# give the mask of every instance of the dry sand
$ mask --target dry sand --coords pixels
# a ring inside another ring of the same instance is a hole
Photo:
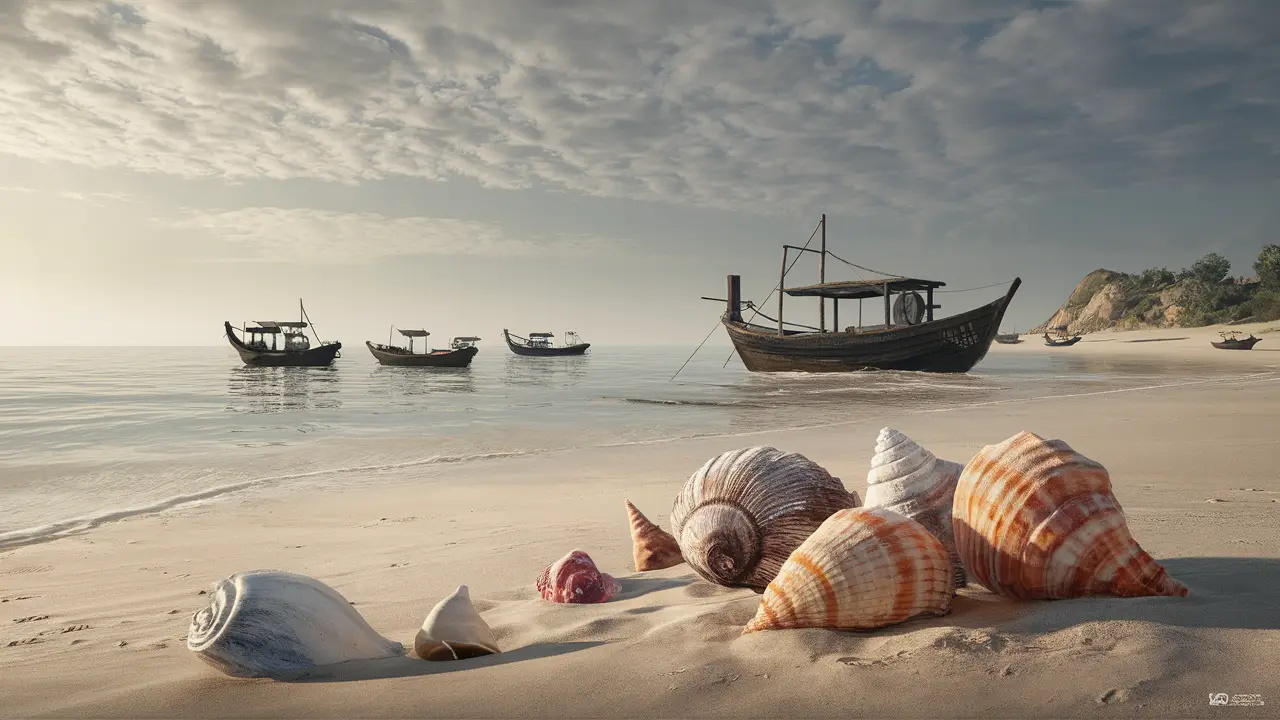
[[[1158,351],[1220,366],[1217,376],[1145,389],[903,415],[821,429],[548,454],[420,471],[406,482],[314,496],[254,496],[106,525],[90,533],[0,553],[0,716],[235,717],[1269,717],[1280,713],[1280,522],[1280,381],[1278,332],[1249,353],[1206,350],[1204,330],[1089,336],[1074,348],[1050,350],[1036,338],[998,352],[1058,352],[1099,359]],[[633,574],[624,497],[665,527],[676,489],[708,457],[734,447],[765,443],[807,454],[862,493],[876,433],[882,425],[895,426],[944,458],[965,462],[977,449],[1025,429],[1064,440],[1108,467],[1136,540],[1191,589],[1191,597],[1012,602],[973,587],[962,591],[949,615],[867,633],[802,630],[739,635],[759,596],[707,584],[684,565],[655,573]],[[431,605],[464,582],[506,653],[457,663],[429,663],[407,657],[322,668],[285,681],[228,679],[196,659],[183,643],[191,613],[205,605],[201,591],[233,571],[281,568],[315,576],[342,592],[381,634],[409,645]],[[601,606],[554,605],[537,599],[532,583],[544,566],[577,547],[622,580],[623,595]],[[1210,707],[1210,693],[1261,695],[1262,707]],[[1194,342],[1127,343],[1159,335],[1194,338]]]

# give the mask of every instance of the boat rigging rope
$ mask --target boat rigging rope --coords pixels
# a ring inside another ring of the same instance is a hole
[[[933,291],[936,293],[954,293],[971,291],[991,288],[1009,284],[1010,281],[1004,281],[983,286],[956,290],[945,290],[937,289]]]

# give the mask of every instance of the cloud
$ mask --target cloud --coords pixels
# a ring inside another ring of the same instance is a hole
[[[497,225],[475,221],[447,218],[417,217],[390,217],[373,213],[351,213],[270,207],[253,207],[226,211],[186,210],[179,218],[154,218],[156,223],[175,230],[204,232],[210,238],[236,246],[236,253],[225,256],[224,261],[252,261],[350,264],[371,262],[392,257],[440,254],[456,255],[517,256],[595,252],[615,244],[611,241],[588,235],[543,235],[516,237]]]
[[[346,182],[397,176],[473,179],[493,188],[547,187],[592,195],[752,209],[917,209],[942,202],[991,207],[1065,189],[1274,180],[1280,172],[1280,6],[1271,0],[1052,0],[738,1],[614,3],[532,0],[513,3],[440,0],[427,12],[410,0],[226,2],[61,3],[0,1],[0,153],[193,177],[322,179]]]

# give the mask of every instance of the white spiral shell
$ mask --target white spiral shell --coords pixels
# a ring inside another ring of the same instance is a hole
[[[416,655],[425,660],[455,660],[466,659],[500,652],[493,632],[472,603],[467,586],[461,585],[452,594],[433,607],[416,636],[414,646]]]
[[[337,590],[311,577],[282,571],[261,570],[234,574],[219,582],[209,596],[209,605],[192,615],[186,646],[201,658],[226,674],[237,677],[258,677],[354,660],[388,657],[404,654],[401,644],[380,636]]]
[[[958,463],[940,459],[899,431],[886,427],[880,431],[868,474],[865,507],[881,507],[893,510],[919,523],[944,544],[953,564],[956,588],[967,586],[967,575],[956,549],[952,522],[953,502],[957,483],[964,466]]]

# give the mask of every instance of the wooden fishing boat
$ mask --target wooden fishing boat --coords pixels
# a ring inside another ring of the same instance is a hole
[[[1053,347],[1065,347],[1073,345],[1081,340],[1081,336],[1068,337],[1059,333],[1058,337],[1051,337],[1048,333],[1044,333],[1044,337],[1045,345]]]
[[[256,321],[256,326],[245,325],[238,329],[243,337],[236,337],[236,328],[224,320],[224,330],[229,341],[246,365],[259,366],[322,367],[330,365],[336,357],[340,357],[341,342],[323,343],[316,334],[300,298],[300,321]],[[318,344],[313,348],[304,332],[310,326]],[[283,338],[283,343],[278,342],[278,338]]]
[[[1014,333],[998,334],[995,337],[995,342],[1002,344],[1018,344],[1024,342],[1015,331]]]
[[[1248,338],[1240,338],[1238,332],[1232,331],[1227,332],[1220,332],[1219,334],[1223,339],[1220,341],[1211,341],[1212,346],[1216,348],[1228,350],[1251,350],[1261,339],[1250,334]]]
[[[743,321],[739,275],[728,275],[727,310],[720,318],[747,370],[759,372],[839,372],[871,369],[966,373],[985,356],[1021,280],[1015,277],[1004,296],[980,307],[945,318],[935,319],[934,293],[944,282],[891,275],[845,261],[826,249],[826,215],[816,229],[822,232],[821,250],[783,245],[782,271],[778,287],[778,318],[770,318],[749,302],[745,303],[755,314],[777,323],[776,329]],[[800,287],[785,288],[788,250],[819,254],[819,284]],[[819,327],[800,325],[783,321],[783,297],[819,297]],[[887,277],[871,280],[825,282],[825,261],[828,255],[853,267]],[[883,299],[884,325],[862,326],[861,300]],[[859,324],[839,330],[839,301],[859,299]],[[833,329],[825,328],[826,301],[833,300]]]
[[[553,333],[538,332],[532,333],[527,338],[515,335],[504,329],[503,333],[505,341],[513,353],[522,356],[562,356],[583,355],[590,346],[590,343],[582,342],[577,333],[572,331],[566,331],[563,345],[555,345]]]
[[[431,333],[422,329],[399,329],[399,333],[409,341],[407,347],[392,346],[390,337],[387,345],[377,344],[366,341],[366,346],[380,364],[394,366],[459,368],[468,366],[479,351],[475,344],[481,338],[472,336],[452,338],[449,349],[436,350],[424,348],[423,353],[414,353],[412,341],[416,338],[427,338]]]

